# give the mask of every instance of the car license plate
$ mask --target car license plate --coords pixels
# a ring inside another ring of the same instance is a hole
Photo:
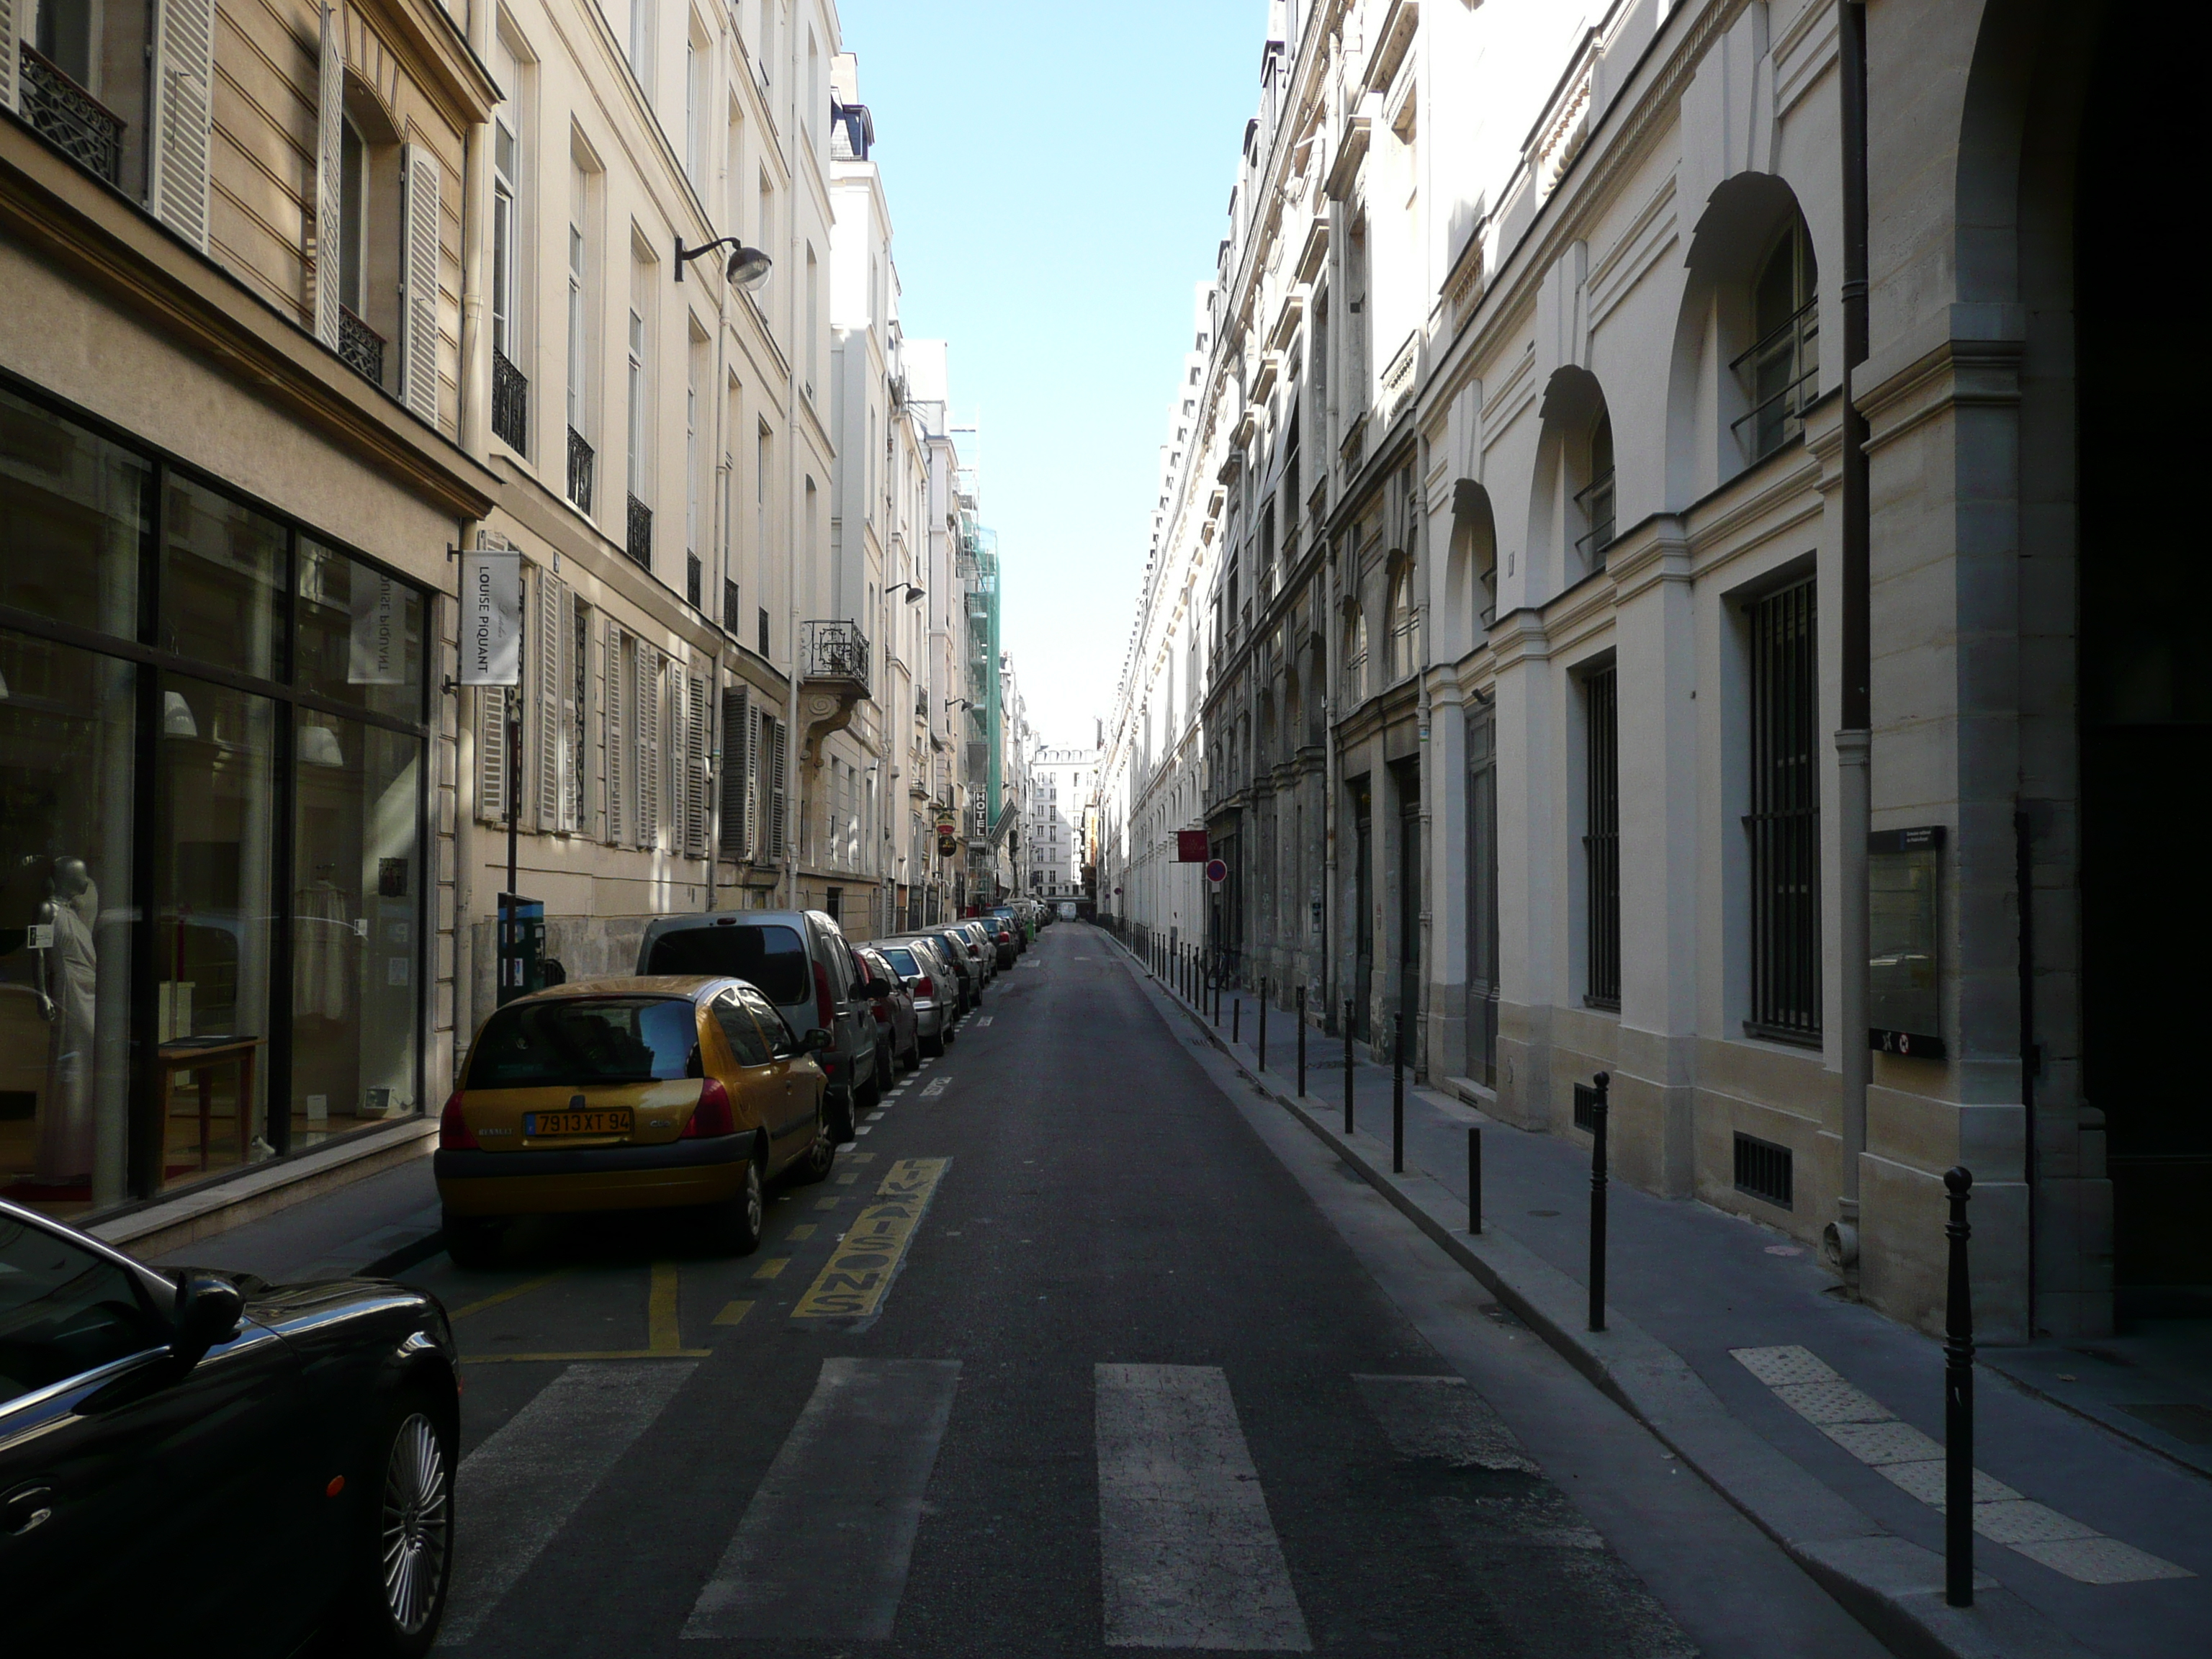
[[[525,1114],[524,1132],[526,1136],[538,1137],[572,1135],[628,1135],[632,1130],[633,1112],[630,1109],[596,1109],[553,1111]]]

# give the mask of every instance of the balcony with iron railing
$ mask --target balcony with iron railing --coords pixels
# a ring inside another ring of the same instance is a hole
[[[1802,431],[1804,414],[1819,395],[1818,301],[1813,299],[1732,362],[1731,368],[1751,401],[1751,408],[1730,424],[1749,463],[1763,459]]]
[[[801,677],[809,684],[856,687],[864,696],[870,685],[870,643],[854,622],[813,619],[801,624]]]
[[[646,569],[651,569],[653,513],[649,507],[633,494],[628,496],[627,532],[624,550],[632,561]]]
[[[340,306],[337,349],[341,360],[370,382],[380,386],[384,384],[385,339],[348,307]]]
[[[493,354],[493,373],[491,422],[494,434],[516,451],[526,449],[528,428],[528,380],[502,351],[495,349]]]
[[[1586,570],[1595,570],[1603,568],[1605,550],[1616,536],[1615,474],[1608,469],[1576,495],[1575,500],[1589,528],[1577,541],[1577,548]]]
[[[571,426],[568,430],[567,462],[567,497],[573,505],[587,516],[592,513],[594,455],[592,446]]]
[[[83,167],[112,185],[120,185],[126,123],[45,55],[27,43],[21,47],[20,112],[33,130]]]

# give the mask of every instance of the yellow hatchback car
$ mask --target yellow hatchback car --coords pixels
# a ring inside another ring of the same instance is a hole
[[[526,1214],[693,1206],[712,1245],[740,1255],[757,1249],[764,1220],[764,1184],[787,1170],[802,1182],[828,1176],[836,1152],[825,1110],[826,1076],[814,1057],[829,1042],[826,1031],[795,1036],[774,1005],[750,983],[725,977],[639,976],[586,980],[515,1000],[490,1015],[476,1037],[463,1079],[444,1108],[434,1167],[449,1255],[464,1268],[494,1261],[505,1220]]]

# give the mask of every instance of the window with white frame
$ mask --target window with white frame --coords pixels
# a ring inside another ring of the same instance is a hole
[[[628,489],[632,499],[644,501],[647,487],[647,441],[649,428],[645,321],[640,311],[634,307],[628,314],[627,388],[628,392]]]
[[[628,54],[631,66],[648,101],[652,100],[653,94],[653,52],[655,0],[630,0]]]

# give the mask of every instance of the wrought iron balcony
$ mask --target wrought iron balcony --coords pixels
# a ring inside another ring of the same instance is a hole
[[[1604,551],[1615,537],[1615,474],[1608,470],[1577,494],[1575,498],[1590,527],[1576,543],[1587,568],[1593,569],[1603,564]]]
[[[36,131],[85,168],[114,185],[120,182],[125,122],[45,56],[27,43],[21,47],[20,106],[22,116]]]
[[[568,500],[587,516],[592,512],[594,454],[593,447],[571,426],[568,430],[567,486]]]
[[[351,311],[340,306],[338,352],[343,362],[375,385],[383,386],[386,340]]]
[[[807,621],[802,624],[802,674],[806,681],[849,682],[866,690],[870,682],[870,642],[855,623],[848,621]]]
[[[1802,430],[1803,414],[1819,395],[1818,303],[1812,300],[1732,362],[1731,367],[1752,401],[1752,408],[1731,424],[1749,462],[1759,461]]]
[[[651,567],[653,511],[633,494],[628,499],[626,553],[633,562],[649,570]]]
[[[526,449],[528,432],[528,380],[504,354],[495,349],[493,355],[493,374],[491,422],[495,434],[518,451]]]

